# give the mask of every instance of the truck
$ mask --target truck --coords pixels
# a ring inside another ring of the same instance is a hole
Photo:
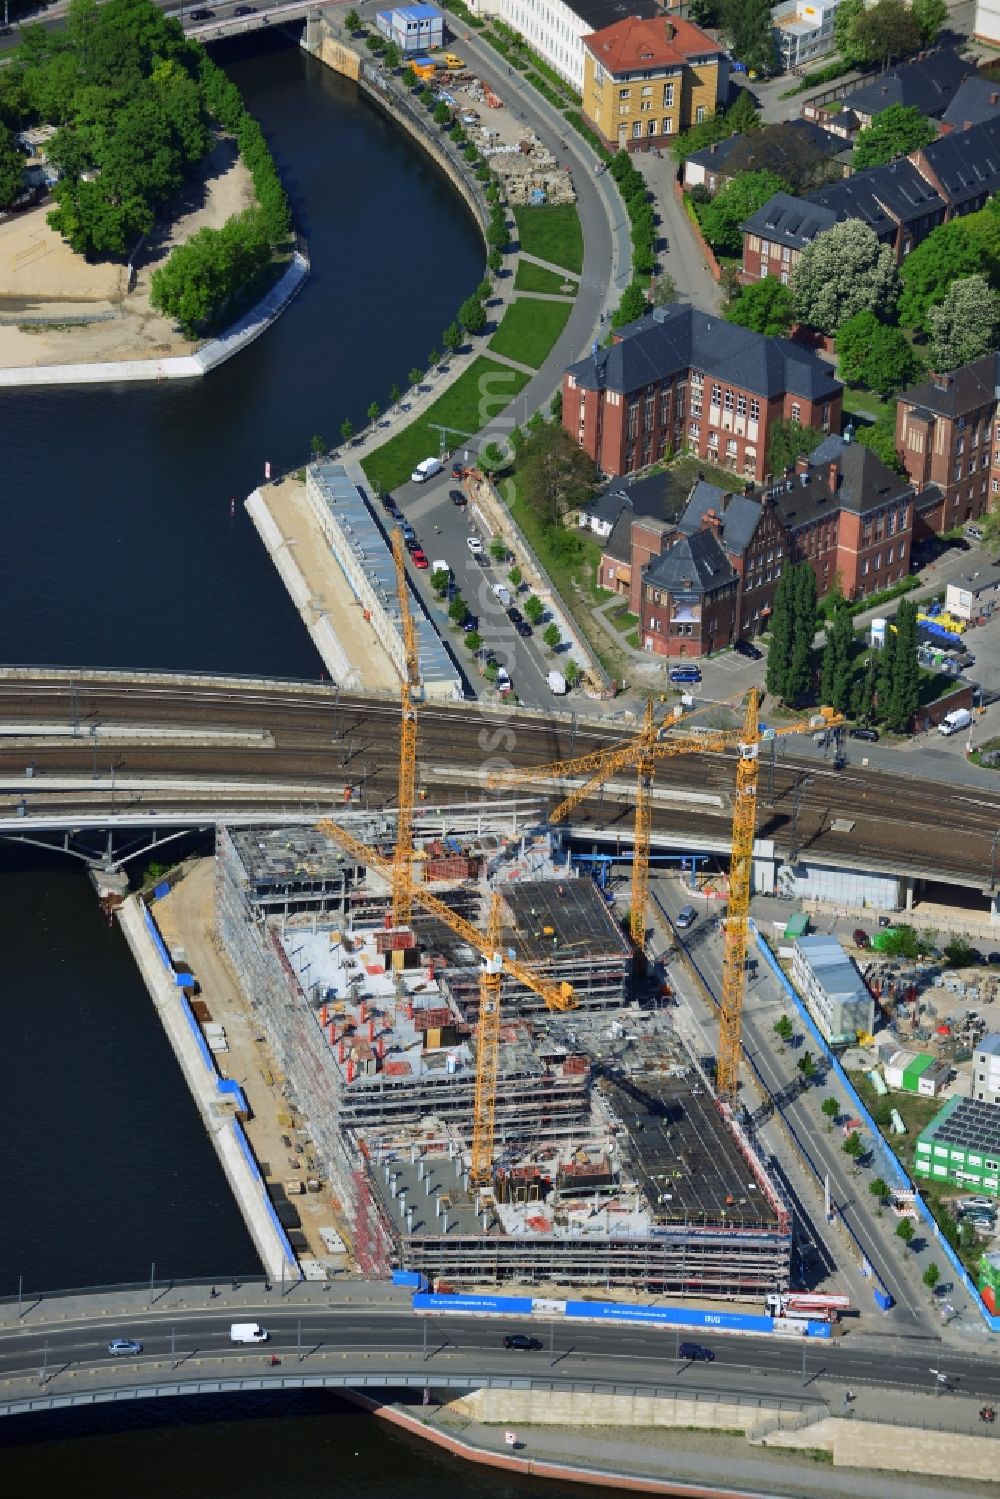
[[[972,715],[968,709],[961,708],[953,711],[946,715],[938,725],[938,732],[944,736],[948,736],[962,729],[968,728],[972,721]]]
[[[551,692],[556,695],[564,695],[567,691],[567,683],[565,677],[561,672],[554,670],[550,670],[547,674],[547,684]]]
[[[839,1316],[850,1309],[850,1300],[847,1296],[831,1294],[813,1294],[802,1292],[789,1292],[782,1294],[769,1294],[764,1301],[767,1314],[774,1317],[803,1316],[816,1320],[836,1321]]]
[[[231,1324],[230,1333],[230,1341],[234,1344],[256,1344],[268,1342],[269,1334],[260,1324],[253,1322]]]

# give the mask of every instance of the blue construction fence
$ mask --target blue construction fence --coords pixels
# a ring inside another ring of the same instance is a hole
[[[181,1009],[203,1063],[215,1082],[216,1090],[220,1097],[233,1103],[237,1111],[247,1114],[250,1110],[245,1096],[237,1081],[219,1076],[215,1061],[185,993],[180,993],[179,997]],[[266,1185],[242,1125],[238,1119],[232,1119],[231,1126],[238,1146],[252,1174],[284,1255],[293,1274],[301,1278],[295,1254],[271,1202]],[[171,957],[153,916],[144,902],[140,902],[147,930],[166,973],[180,986],[191,987],[194,981],[192,975],[175,970]]]
[[[947,1259],[953,1272],[973,1299],[990,1332],[1000,1332],[1000,1318],[991,1314],[982,1301],[978,1291],[956,1252],[944,1237],[936,1220],[855,1090],[853,1084],[812,1019],[803,1001],[788,979],[754,921],[750,925],[759,950],[793,1006],[806,1030],[825,1058],[831,1071],[846,1094],[850,1107],[871,1135],[874,1147],[888,1179],[901,1189],[912,1192],[917,1213]]]
[[[462,1313],[474,1315],[560,1316],[570,1319],[640,1324],[706,1332],[774,1333],[777,1319],[759,1314],[673,1306],[648,1306],[625,1303],[558,1300],[549,1298],[511,1297],[471,1294],[437,1294],[418,1292],[412,1298],[413,1311]],[[805,1335],[812,1338],[827,1339],[831,1337],[831,1324],[821,1321],[808,1321],[805,1326]]]

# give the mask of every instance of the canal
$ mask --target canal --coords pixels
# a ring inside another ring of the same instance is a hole
[[[421,364],[482,274],[483,245],[460,199],[413,145],[340,79],[289,44],[273,38],[254,47],[232,43],[217,53],[271,141],[312,258],[313,274],[282,320],[249,350],[200,383],[4,393],[2,496],[5,538],[0,634],[5,662],[196,669],[317,677],[320,661],[240,505],[269,461],[276,471],[304,462],[314,433],[333,441],[346,415],[360,428],[365,408]],[[5,964],[0,1040],[8,1071],[0,1095],[0,1161],[6,1210],[0,1217],[0,1289],[15,1294],[19,1275],[28,1291],[145,1279],[155,1261],[157,1278],[241,1274],[258,1268],[252,1245],[122,936],[102,915],[81,867],[57,856],[0,845],[0,944]],[[455,1491],[495,1499],[566,1491],[461,1466],[324,1395],[312,1393],[156,1403],[0,1423],[3,1469],[9,1491],[44,1495],[92,1489],[125,1472],[129,1489],[149,1496],[238,1492],[245,1499],[289,1493],[357,1499],[442,1499]]]

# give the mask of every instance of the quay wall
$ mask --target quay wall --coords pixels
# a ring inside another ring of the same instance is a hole
[[[268,1276],[273,1280],[293,1281],[302,1278],[296,1257],[276,1214],[236,1111],[246,1106],[237,1083],[220,1076],[178,980],[187,976],[176,973],[151,912],[138,895],[129,896],[119,909],[118,920],[204,1122]]]

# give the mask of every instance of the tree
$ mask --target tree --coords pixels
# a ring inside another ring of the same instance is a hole
[[[837,336],[837,348],[841,377],[850,383],[865,386],[883,398],[901,389],[917,376],[920,366],[907,338],[898,328],[888,327],[871,312],[866,310],[857,313],[843,324]]]
[[[24,190],[24,170],[25,158],[16,146],[12,133],[4,125],[0,124],[0,209],[10,207]]]
[[[919,23],[903,0],[879,0],[873,8],[856,17],[851,31],[862,53],[862,60],[889,66],[891,62],[910,55],[919,48],[921,40]]]
[[[724,310],[726,320],[759,333],[775,336],[784,336],[789,332],[793,319],[793,301],[790,289],[773,276],[769,275],[760,280],[745,286]]]
[[[409,89],[413,89],[417,82],[417,75],[411,66],[407,65],[403,70],[402,75],[402,81],[405,87]]]
[[[442,338],[445,349],[454,356],[460,349],[463,341],[462,331],[457,322],[453,321],[444,331]]]
[[[919,669],[917,655],[917,605],[910,600],[901,599],[896,613],[895,648],[889,698],[885,708],[888,728],[899,733],[908,732],[919,705]]]
[[[436,348],[432,348],[428,355],[427,361],[429,370],[430,369],[438,365],[441,356],[439,352]]]
[[[919,27],[921,44],[925,47],[932,45],[940,32],[948,16],[948,7],[944,0],[911,0],[911,12]]]
[[[822,1101],[821,1110],[829,1122],[827,1127],[829,1132],[832,1130],[840,1114],[840,1106],[839,1102],[835,1097],[829,1096]]]
[[[479,465],[486,473],[491,474],[501,470],[509,464],[509,456],[496,442],[490,442],[481,449],[478,456]]]
[[[520,588],[523,580],[523,575],[520,567],[514,566],[508,571],[508,580],[515,591]]]
[[[655,307],[667,307],[678,300],[678,292],[675,280],[668,272],[663,271],[657,274],[654,280],[652,288],[652,302]]]
[[[531,595],[525,602],[523,608],[523,612],[525,616],[533,626],[537,627],[541,620],[544,614],[544,607],[539,598],[535,595]]]
[[[377,423],[381,415],[381,407],[377,401],[372,401],[367,409],[367,416],[369,423],[373,425]]]
[[[383,62],[387,69],[391,71],[397,70],[400,66],[402,60],[400,50],[398,46],[395,42],[390,41],[386,46],[383,55]]]
[[[869,1183],[869,1190],[880,1206],[884,1206],[891,1196],[891,1190],[886,1182],[882,1178],[878,1177]]]
[[[443,596],[447,592],[451,582],[451,574],[449,569],[443,568],[437,568],[431,573],[430,582],[432,588],[439,596]]]
[[[503,256],[501,250],[496,247],[492,247],[487,256],[487,266],[494,275],[499,272],[503,263]]]
[[[492,537],[489,548],[490,555],[495,561],[502,562],[506,561],[508,554],[508,546],[502,535],[499,534]]]
[[[855,35],[855,23],[865,10],[865,0],[841,0],[834,14],[834,40],[837,49],[844,61],[853,66],[867,61],[865,50]]]
[[[857,645],[852,618],[846,602],[842,601],[834,608],[833,618],[827,627],[822,659],[820,695],[823,704],[833,707],[839,712],[845,713],[849,710],[854,661]]]
[[[849,1156],[853,1161],[857,1162],[864,1152],[864,1147],[862,1139],[860,1135],[857,1131],[851,1131],[847,1137],[842,1147],[843,1152]]]
[[[905,473],[905,468],[896,448],[895,411],[894,406],[890,406],[881,412],[873,424],[858,427],[855,438],[858,443],[873,450],[887,467],[899,474]]]
[[[649,309],[645,291],[641,284],[634,279],[625,290],[617,308],[612,316],[612,327],[617,328],[637,320]]]
[[[349,443],[354,434],[354,427],[350,418],[346,417],[342,422],[340,428],[341,437],[344,443]]]
[[[924,1271],[922,1279],[924,1284],[933,1291],[940,1280],[941,1274],[939,1267],[935,1262],[931,1262]]]
[[[452,120],[452,112],[450,107],[442,101],[435,106],[432,115],[434,122],[440,126],[445,126]]]
[[[817,620],[817,593],[815,572],[808,561],[791,568],[793,579],[793,611],[790,647],[782,697],[791,706],[809,693],[812,683],[812,652]]]
[[[969,965],[972,955],[972,947],[963,935],[955,935],[950,937],[943,949],[943,956],[950,967],[959,968]]]
[[[831,336],[835,335],[846,320],[865,308],[887,318],[891,316],[899,296],[900,284],[892,248],[880,244],[874,230],[857,218],[835,224],[830,230],[820,233],[803,251],[791,277],[796,318]]]
[[[449,605],[448,612],[449,619],[456,625],[463,623],[468,613],[468,606],[460,593],[456,592],[453,597]]]
[[[580,665],[572,658],[566,662],[563,673],[568,688],[573,689],[578,683],[582,675]]]
[[[561,633],[558,626],[552,621],[544,630],[542,638],[544,643],[551,652],[555,652],[561,642]]]
[[[475,335],[481,333],[486,325],[487,317],[486,310],[480,297],[476,294],[466,299],[461,305],[458,311],[458,320],[468,333]]]
[[[899,956],[914,961],[920,954],[920,943],[917,935],[911,927],[904,925],[892,929],[883,935],[881,951],[889,956]]]
[[[525,502],[545,524],[560,523],[567,512],[583,510],[594,494],[597,484],[593,462],[579,447],[562,425],[544,425],[530,434],[518,458],[518,482],[521,495]]]
[[[794,583],[792,566],[786,563],[782,570],[772,601],[772,611],[770,623],[770,644],[767,655],[765,682],[767,692],[778,699],[783,698],[792,633],[794,602]]]
[[[871,126],[859,133],[854,146],[852,167],[856,171],[885,164],[897,158],[911,153],[929,144],[938,135],[935,123],[914,106],[904,106],[896,104],[888,107],[874,117]]]
[[[464,644],[471,653],[476,654],[481,648],[483,644],[483,636],[477,631],[469,631],[464,638]]]
[[[767,453],[768,467],[771,473],[779,477],[783,475],[786,469],[793,466],[798,458],[812,452],[825,436],[820,430],[803,426],[796,420],[779,419],[771,424]]]
[[[765,124],[738,139],[730,148],[726,163],[726,171],[733,174],[754,171],[771,172],[781,178],[790,192],[800,194],[829,180],[837,169],[831,165],[828,157],[812,142],[804,131],[789,123]],[[731,113],[726,117],[730,130],[734,129]]]
[[[788,190],[788,183],[771,171],[749,171],[733,177],[701,212],[700,219],[703,231],[710,244],[721,252],[735,255],[740,252],[742,245],[741,223],[755,213],[776,193]]]
[[[791,1041],[793,1034],[793,1026],[789,1016],[783,1015],[773,1024],[773,1030],[783,1044],[787,1044]]]
[[[730,50],[734,56],[745,63],[747,69],[759,73],[769,73],[777,68],[778,61],[769,0],[721,0],[722,27],[730,42]]]
[[[1000,341],[1000,297],[989,285],[984,275],[977,274],[953,281],[940,304],[928,310],[926,324],[930,337],[930,350],[933,367],[940,371],[951,371],[997,348]]]
[[[361,28],[361,19],[357,9],[351,8],[346,14],[344,18],[344,24],[349,33],[353,34]]]
[[[412,367],[408,374],[408,382],[410,387],[416,387],[422,382],[424,372],[417,367]]]
[[[909,1246],[914,1237],[914,1230],[912,1222],[909,1218],[902,1218],[896,1228],[896,1236],[899,1237],[905,1246]]]
[[[960,218],[937,227],[905,258],[901,272],[902,289],[898,306],[899,321],[905,327],[916,329],[923,328],[930,308],[943,301],[952,282],[975,274],[983,269],[981,247],[977,242],[967,219]]]
[[[807,1085],[813,1081],[817,1074],[817,1065],[812,1052],[806,1051],[797,1061],[796,1066],[804,1084]]]
[[[310,448],[313,455],[316,458],[322,457],[326,450],[327,446],[324,438],[321,435],[317,434],[311,438]]]

